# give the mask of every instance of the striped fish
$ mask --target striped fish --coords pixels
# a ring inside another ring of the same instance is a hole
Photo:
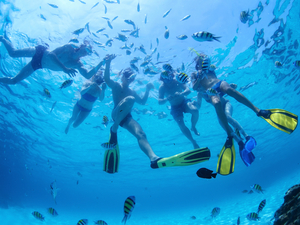
[[[300,68],[300,60],[298,60],[293,63],[297,68]]]
[[[68,87],[72,85],[73,81],[74,80],[70,79],[65,81],[64,81],[61,86],[60,89],[63,89]]]
[[[210,66],[210,59],[209,58],[205,58],[202,62],[202,70],[206,72],[209,70]]]
[[[262,187],[260,185],[256,184],[255,184],[250,187],[258,193],[263,193]]]
[[[219,207],[215,207],[212,211],[211,213],[211,217],[214,218],[220,214],[220,208]]]
[[[32,214],[35,218],[39,220],[44,221],[45,219],[42,215],[42,214],[36,211],[32,212]]]
[[[95,224],[100,225],[108,225],[105,221],[101,220],[97,220],[99,221],[95,221]]]
[[[206,92],[209,96],[213,96],[218,94],[218,93],[215,89],[209,88]]]
[[[249,16],[249,10],[248,12],[244,11],[243,10],[240,14],[240,18],[241,22],[245,24],[248,20]]]
[[[87,225],[88,223],[88,219],[82,219],[78,221],[77,225]]]
[[[281,62],[277,61],[276,60],[275,65],[277,68],[282,68],[282,66],[283,66]]]
[[[250,213],[245,217],[249,220],[252,221],[256,221],[260,219],[260,218],[257,213],[253,212],[251,213]]]
[[[106,149],[114,149],[115,148],[117,144],[116,143],[112,144],[108,143],[110,142],[104,142],[106,143],[102,143],[101,146]]]
[[[172,66],[169,64],[164,64],[163,67],[163,69],[167,71],[172,72],[173,70]]]
[[[135,196],[130,196],[125,200],[124,207],[124,213],[125,213],[124,217],[122,221],[125,225],[127,221],[130,217],[135,205]]]
[[[44,92],[48,98],[51,98],[51,94],[47,88],[44,88]]]
[[[57,216],[58,215],[57,211],[53,208],[48,208],[47,211],[53,216]]]
[[[181,83],[185,84],[189,82],[190,81],[189,76],[185,73],[182,72],[177,75],[176,76],[176,80]]]
[[[257,214],[262,211],[266,204],[266,199],[262,200],[264,201],[261,201],[260,205],[259,203]]]
[[[202,32],[197,32],[192,35],[192,38],[197,41],[202,42],[207,41],[211,41],[215,40],[219,42],[220,42],[219,39],[220,38],[222,37],[217,37],[210,33],[209,32],[201,31]]]

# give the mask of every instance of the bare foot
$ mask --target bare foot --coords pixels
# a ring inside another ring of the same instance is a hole
[[[195,127],[192,127],[191,130],[196,134],[194,135],[200,136],[200,134]]]

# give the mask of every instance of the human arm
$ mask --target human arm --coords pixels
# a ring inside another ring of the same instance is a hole
[[[134,92],[134,96],[137,103],[142,105],[146,105],[145,104],[149,96],[149,93],[151,89],[154,89],[154,85],[152,83],[148,83],[146,86],[146,92],[145,92],[143,97],[142,98],[135,93],[137,92]]]
[[[184,89],[184,91],[180,93],[179,94],[179,95],[184,96],[186,96],[190,94],[191,92],[191,91],[187,85],[183,84],[181,84],[183,89]]]
[[[102,91],[100,88],[99,99],[100,101],[104,101],[103,100],[105,96],[105,91],[107,87],[105,83],[102,83]]]
[[[237,87],[237,84],[233,83],[229,84],[230,87],[234,89],[238,88]]]
[[[113,54],[109,55],[108,53],[104,59],[106,65],[105,67],[104,78],[105,82],[110,88],[114,88],[114,87],[116,84],[116,82],[110,79],[110,67],[111,61],[117,56]]]
[[[48,55],[49,59],[64,72],[66,73],[71,77],[75,77],[77,72],[75,69],[65,67],[62,62],[58,59],[57,55],[53,52],[49,52]]]
[[[161,105],[165,104],[168,100],[168,98],[164,98],[165,92],[165,90],[162,84],[159,89],[159,96],[158,101],[159,105]]]
[[[193,90],[197,90],[199,88],[201,79],[200,80],[198,75],[202,72],[200,71],[198,71],[194,73],[193,76],[193,81],[192,86],[193,84]]]
[[[79,64],[81,65],[77,68],[81,75],[85,77],[86,79],[90,79],[91,77],[97,73],[97,72],[101,67],[102,66],[106,63],[105,62],[103,59],[98,65],[89,71],[86,69],[84,67],[82,63]]]

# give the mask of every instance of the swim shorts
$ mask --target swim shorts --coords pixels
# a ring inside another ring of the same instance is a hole
[[[31,64],[34,71],[35,71],[42,68],[42,59],[43,55],[47,48],[45,46],[39,45],[37,46],[36,47],[36,52],[31,61]]]
[[[180,119],[178,118],[183,118],[183,113],[186,113],[186,105],[189,104],[187,103],[192,101],[190,99],[187,99],[183,100],[181,104],[175,106],[171,106],[171,112],[170,112],[174,119],[175,120]]]

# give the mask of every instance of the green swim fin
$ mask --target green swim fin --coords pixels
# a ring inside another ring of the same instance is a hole
[[[234,146],[233,139],[232,137],[228,137],[228,138],[220,153],[217,166],[217,173],[221,174],[222,175],[228,175],[234,172],[235,160],[235,150]]]
[[[288,111],[280,109],[268,109],[266,110],[260,110],[258,114],[257,115],[262,118],[266,120],[269,124],[276,128],[289,134],[290,134],[296,129],[298,121],[298,116]]]
[[[119,160],[120,156],[119,152],[119,148],[118,144],[112,149],[106,150],[104,156],[104,165],[103,170],[108,173],[114,173],[118,172],[119,164]]]
[[[154,168],[159,168],[175,166],[187,166],[199,163],[206,161],[210,159],[210,150],[206,147],[202,148],[200,148],[184,152],[170,157],[164,158],[160,158],[156,160],[151,162],[151,168],[156,169]]]

